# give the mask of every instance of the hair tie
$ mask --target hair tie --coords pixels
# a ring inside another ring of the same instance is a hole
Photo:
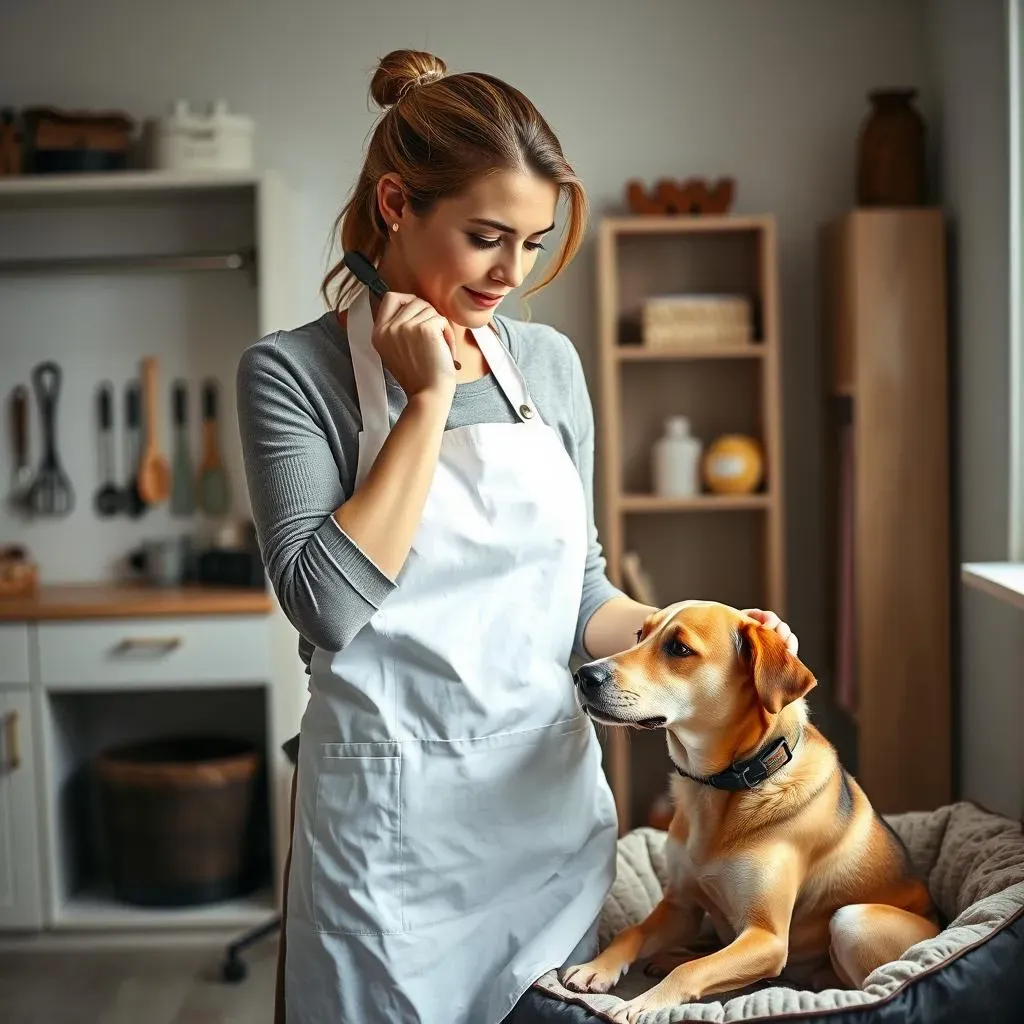
[[[407,94],[413,90],[440,80],[445,76],[444,72],[437,70],[430,70],[420,74],[415,78],[406,83],[400,90],[396,103],[400,102]]]

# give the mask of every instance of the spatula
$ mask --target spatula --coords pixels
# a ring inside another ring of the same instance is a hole
[[[138,518],[149,508],[138,491],[138,472],[140,452],[140,397],[138,383],[131,381],[126,385],[125,396],[125,471],[126,483],[122,493],[122,508],[125,513],[133,518]]]
[[[122,508],[122,491],[114,481],[113,440],[112,434],[113,416],[113,387],[108,381],[100,386],[97,397],[98,407],[100,485],[95,495],[94,502],[97,513],[101,516],[108,517],[117,514]]]
[[[208,380],[203,384],[203,447],[198,486],[200,506],[207,514],[217,516],[226,514],[230,506],[230,492],[227,474],[222,462],[219,447],[218,424],[218,394],[216,381]]]
[[[196,479],[189,449],[188,414],[187,403],[187,388],[184,381],[179,380],[175,383],[173,391],[174,439],[171,508],[172,515],[185,516],[194,514],[196,501],[195,486]]]

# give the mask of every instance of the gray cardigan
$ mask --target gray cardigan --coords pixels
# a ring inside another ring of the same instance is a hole
[[[353,493],[361,420],[347,335],[333,314],[329,313],[299,328],[269,335],[250,346],[242,355],[237,373],[237,403],[245,469],[255,525],[265,565],[282,608],[300,635],[299,652],[307,667],[314,647],[339,652],[369,620],[396,586],[339,527],[332,514]],[[594,524],[592,495],[594,443],[592,408],[578,354],[569,339],[550,327],[495,317],[501,339],[520,367],[534,401],[546,423],[556,430],[580,475],[588,502],[589,544],[574,649],[587,659],[582,639],[586,624],[599,605],[620,593],[606,578],[605,561]],[[513,411],[492,375],[457,386],[446,429],[484,422],[516,422]],[[392,424],[405,406],[405,394],[388,373],[387,390]]]

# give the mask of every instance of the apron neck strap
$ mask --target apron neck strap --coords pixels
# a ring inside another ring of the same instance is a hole
[[[480,328],[473,328],[472,333],[492,372],[514,411],[519,421],[537,423],[541,422],[539,414],[531,398],[524,378],[510,352],[497,336],[495,327],[487,326]]]
[[[354,373],[363,431],[368,441],[372,439],[382,445],[390,430],[390,422],[385,378],[382,362],[371,341],[373,322],[369,301],[369,292],[364,289],[348,309],[347,332]]]

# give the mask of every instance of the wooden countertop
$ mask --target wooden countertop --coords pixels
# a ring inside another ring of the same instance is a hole
[[[0,598],[0,621],[31,621],[201,615],[266,614],[273,608],[269,592],[263,589],[218,587],[197,585],[163,588],[129,584],[98,583],[42,585],[33,596]]]

